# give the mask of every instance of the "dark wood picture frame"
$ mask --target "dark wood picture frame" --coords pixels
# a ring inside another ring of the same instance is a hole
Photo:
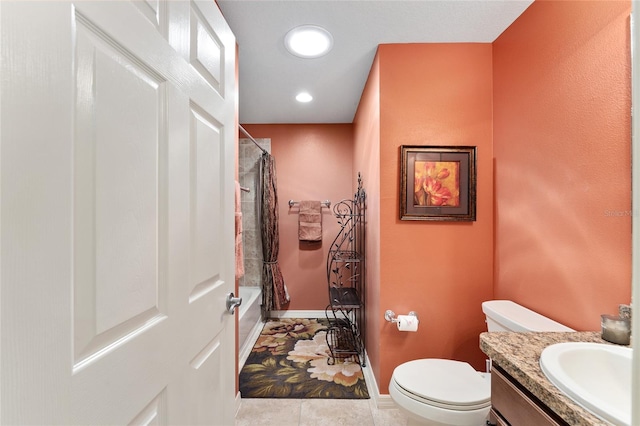
[[[451,221],[476,221],[476,154],[477,148],[473,146],[431,146],[401,145],[400,150],[401,171],[400,186],[400,220]]]

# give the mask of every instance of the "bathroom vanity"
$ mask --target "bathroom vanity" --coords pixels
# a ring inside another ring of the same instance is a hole
[[[490,415],[490,423],[498,425],[573,425],[577,426],[610,425],[581,407],[563,394],[546,378],[539,365],[540,356],[544,348],[555,343],[568,342],[591,342],[609,344],[600,337],[601,332],[485,332],[480,335],[480,348],[492,361],[492,387],[491,391],[492,407]]]

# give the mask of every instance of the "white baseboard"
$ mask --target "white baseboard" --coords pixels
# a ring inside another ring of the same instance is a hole
[[[270,317],[275,318],[307,318],[311,319],[318,318],[325,318],[326,314],[324,310],[307,310],[309,311],[301,310],[287,310],[283,311],[270,311]]]
[[[287,310],[285,311],[270,311],[270,317],[275,319],[286,318],[304,318],[309,319],[326,318],[328,313],[324,310]],[[345,316],[339,312],[336,312],[336,316],[344,318]]]
[[[242,401],[240,392],[239,391],[236,393],[235,402],[235,416],[233,417],[237,417],[241,406],[241,403]]]
[[[378,385],[371,369],[369,366],[370,362],[365,350],[366,367],[363,368],[363,373],[369,394],[375,405],[379,409],[389,409],[398,408],[397,406],[389,394],[380,394]]]

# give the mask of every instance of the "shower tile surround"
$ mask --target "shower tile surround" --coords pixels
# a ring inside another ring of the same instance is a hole
[[[262,260],[262,247],[258,219],[259,215],[258,208],[259,204],[258,199],[260,179],[260,161],[262,152],[250,139],[243,138],[239,139],[239,182],[242,187],[249,188],[250,192],[241,191],[241,201],[243,236],[243,244],[245,275],[239,281],[239,286],[261,286]],[[255,139],[261,147],[271,153],[271,138]]]

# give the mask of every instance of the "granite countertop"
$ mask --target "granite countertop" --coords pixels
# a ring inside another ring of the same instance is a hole
[[[578,405],[563,394],[548,380],[540,368],[539,361],[542,350],[552,344],[564,342],[592,342],[610,344],[601,338],[601,332],[483,332],[480,336],[480,349],[491,358],[493,363],[499,366],[568,423],[577,426],[610,425],[608,423],[600,419]]]

